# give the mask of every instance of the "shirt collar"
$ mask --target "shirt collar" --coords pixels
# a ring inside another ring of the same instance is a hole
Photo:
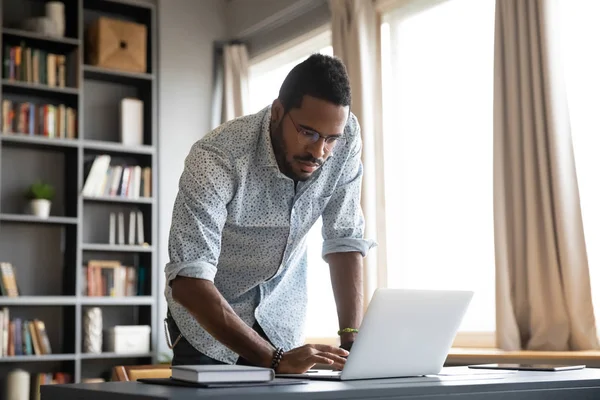
[[[260,127],[260,132],[257,151],[257,158],[259,166],[274,167],[278,168],[278,164],[275,155],[271,139],[270,132],[271,106],[268,106],[264,112]]]

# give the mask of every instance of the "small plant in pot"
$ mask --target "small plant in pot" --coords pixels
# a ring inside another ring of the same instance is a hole
[[[41,218],[48,218],[50,214],[51,202],[54,197],[55,192],[52,185],[39,181],[35,181],[29,188],[26,195],[30,201],[29,204],[31,212],[34,215]]]

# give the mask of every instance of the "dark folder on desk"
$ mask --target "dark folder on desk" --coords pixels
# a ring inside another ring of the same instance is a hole
[[[170,386],[176,386],[192,388],[232,388],[245,387],[268,386],[290,385],[297,384],[304,384],[308,382],[306,380],[284,379],[275,378],[273,380],[261,382],[191,382],[183,381],[171,378],[141,378],[136,381],[143,383]]]

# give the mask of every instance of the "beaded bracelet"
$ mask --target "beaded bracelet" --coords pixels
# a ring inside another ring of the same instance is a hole
[[[284,352],[282,348],[277,348],[273,357],[272,363],[271,364],[271,368],[274,370],[276,370],[283,357],[283,354]]]
[[[358,329],[352,328],[345,328],[338,331],[338,335],[340,335],[344,333],[358,333]]]

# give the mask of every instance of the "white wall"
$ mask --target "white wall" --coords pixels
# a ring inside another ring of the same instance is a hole
[[[158,314],[159,327],[158,334],[159,352],[170,352],[165,342],[162,321],[166,314],[166,305],[163,294],[164,284],[164,266],[168,261],[168,238],[173,206],[178,188],[178,181],[183,168],[183,162],[192,144],[203,136],[210,130],[213,75],[213,41],[226,38],[225,4],[224,0],[159,0],[158,16],[159,20],[159,108],[158,173],[159,186],[158,233],[159,315]]]

